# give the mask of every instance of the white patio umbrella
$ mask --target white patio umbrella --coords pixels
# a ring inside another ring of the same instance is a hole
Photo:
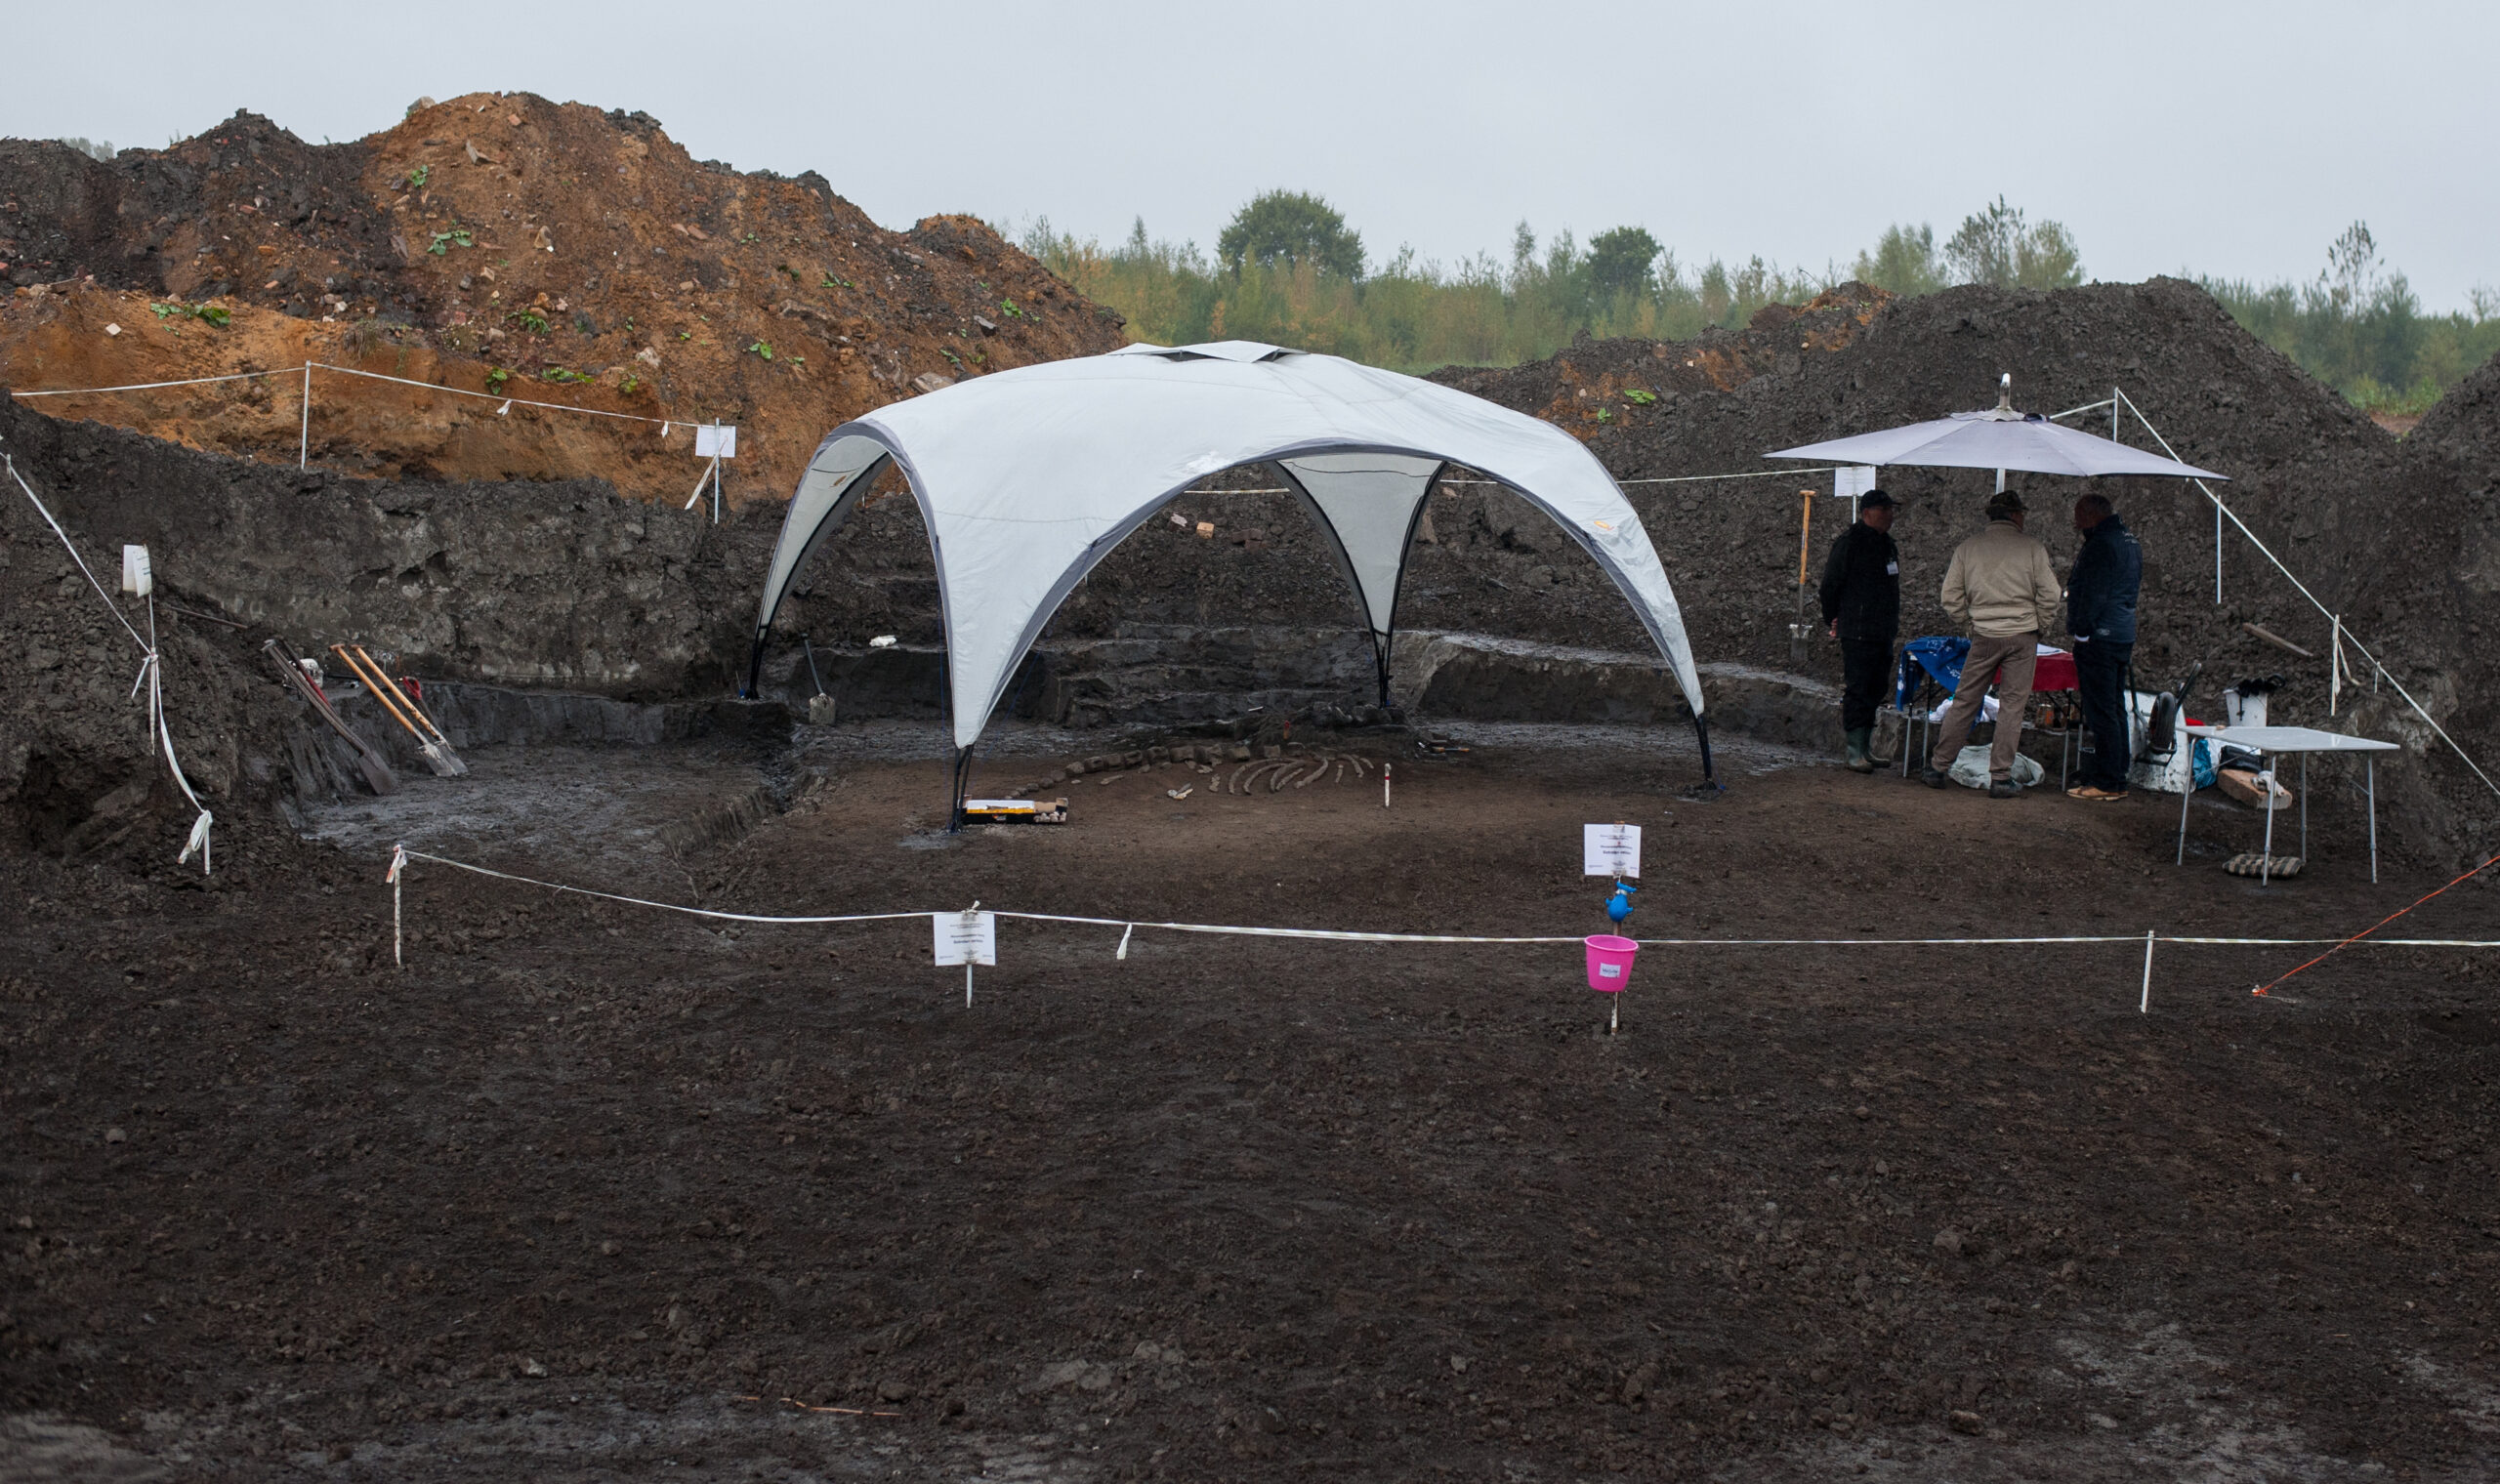
[[[2003,379],[1999,407],[1768,453],[1767,458],[1805,459],[1842,464],[1989,469],[1997,471],[2000,489],[2007,470],[2071,476],[2146,475],[2225,480],[2227,476],[2054,423],[2039,414],[2025,414],[2010,407],[2010,374]]]

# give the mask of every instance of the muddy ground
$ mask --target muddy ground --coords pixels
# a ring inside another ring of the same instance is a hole
[[[937,734],[837,728],[789,753],[710,746],[630,764],[698,770],[721,798],[765,783],[792,804],[740,838],[661,860],[630,842],[669,806],[590,751],[483,752],[478,780],[414,785],[393,820],[326,814],[336,840],[252,892],[182,890],[14,854],[1,866],[23,927],[0,941],[8,1140],[0,1269],[0,1454],[16,1476],[392,1478],[1281,1477],[2481,1478],[2500,1461],[2489,1305],[2500,1238],[2487,1137],[2495,1044],[2487,960],[2425,950],[2355,951],[2258,1001],[2247,985],[2298,962],[2293,951],[2162,948],[2146,1015],[2136,946],[1648,951],[1610,1040],[1571,946],[1387,946],[1185,936],[1010,921],[968,1010],[959,972],[932,968],[928,923],[722,928],[418,865],[406,885],[406,969],[392,969],[382,838],[425,832],[440,854],[758,912],[923,911],[965,904],[1096,916],[1488,934],[1600,930],[1598,885],[1579,877],[1578,825],[1623,817],[1649,830],[1641,933],[1707,937],[2198,931],[2304,936],[2363,924],[2435,883],[2403,869],[2370,888],[2357,819],[2321,806],[2312,874],[2266,889],[2220,873],[2258,816],[2199,800],[2189,866],[2173,868],[2170,808],[1944,794],[1760,748],[1732,760],[1725,798],[1694,804],[1677,733],[1479,729],[1460,761],[1400,763],[1396,808],[1354,781],[1238,799],[1185,766],[1074,782],[1075,824],[942,838]],[[2454,892],[2407,922],[2429,936],[2500,928],[2487,892]],[[464,790],[550,800],[535,836]],[[996,765],[1020,778],[1058,743],[1041,733]],[[1389,760],[1396,737],[1349,732],[1331,746]]]

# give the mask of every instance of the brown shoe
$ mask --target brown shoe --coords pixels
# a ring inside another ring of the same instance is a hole
[[[2086,784],[2067,789],[2068,797],[2089,802],[2108,802],[2122,800],[2127,797],[2126,791],[2111,791]]]

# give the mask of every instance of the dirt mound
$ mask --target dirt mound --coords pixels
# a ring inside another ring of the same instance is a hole
[[[728,487],[733,500],[784,498],[822,433],[841,421],[937,383],[1122,345],[1118,316],[1088,303],[973,218],[933,216],[905,234],[883,230],[812,172],[792,180],[693,160],[646,116],[483,93],[436,105],[361,142],[315,146],[248,112],[166,151],[127,150],[107,164],[54,143],[0,144],[0,259],[17,290],[0,308],[0,380],[21,390],[120,385],[330,363],[438,386],[743,430]],[[312,462],[355,473],[449,479],[602,476],[641,498],[687,497],[697,472],[688,432],[451,396],[316,372],[309,435]],[[304,429],[300,378],[279,377],[136,394],[44,400],[47,413],[103,420],[223,452],[293,463]]]
[[[2490,451],[2500,444],[2500,359],[2489,360],[2457,385],[2418,422],[2405,443],[2408,452],[2425,457],[2445,459],[2472,466],[2471,474],[2487,481],[2496,476]]]
[[[1743,332],[1715,332],[1686,346],[1628,340],[1583,344],[1545,361],[1509,369],[1448,368],[1436,379],[1566,426],[1624,481],[1760,470],[1765,451],[1990,405],[2000,373],[2013,373],[2017,406],[2049,412],[2104,400],[2122,387],[2184,459],[2233,476],[2218,489],[2258,537],[2479,757],[2500,733],[2487,661],[2467,642],[2499,566],[2460,479],[2487,481],[2495,382],[2486,367],[2400,443],[2282,355],[2246,334],[2202,291],[2178,279],[2043,293],[1968,288],[1892,303],[1848,287],[1799,313],[1768,309]],[[2066,517],[2069,501],[2094,488],[2110,496],[2145,542],[2146,584],[2137,665],[2144,682],[2166,684],[2204,665],[2192,710],[2213,711],[2222,684],[2278,672],[2291,681],[2274,703],[2275,720],[2326,723],[2328,624],[2237,530],[2221,542],[2222,601],[2216,602],[2215,508],[2190,482],[2152,479],[2069,480],[2015,476],[2034,500],[2030,524],[2063,568],[2080,544]],[[1785,667],[1796,599],[1802,487],[1830,490],[1828,474],[1722,482],[1634,484],[1630,491],[1663,556],[1704,657]],[[2491,795],[2386,688],[2374,694],[2343,697],[2337,720],[2406,741],[2414,756],[2394,782],[2403,839],[2462,845],[2493,812]],[[1896,533],[1903,548],[1904,635],[1947,632],[1936,595],[1952,546],[1977,526],[1993,478],[1984,471],[1886,470],[1885,486],[1905,503]],[[1844,506],[1823,497],[1813,507],[1812,566],[1846,518]],[[2305,660],[2248,633],[2251,622],[2293,639],[2318,657]],[[1833,646],[1817,642],[1809,669],[1835,677]],[[2131,445],[2154,446],[2130,416],[2118,431]],[[2081,424],[2106,434],[2105,410]]]

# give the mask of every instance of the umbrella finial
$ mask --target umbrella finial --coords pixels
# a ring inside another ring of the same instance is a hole
[[[1999,411],[2011,411],[2011,392],[2012,377],[2010,372],[2001,373]]]

